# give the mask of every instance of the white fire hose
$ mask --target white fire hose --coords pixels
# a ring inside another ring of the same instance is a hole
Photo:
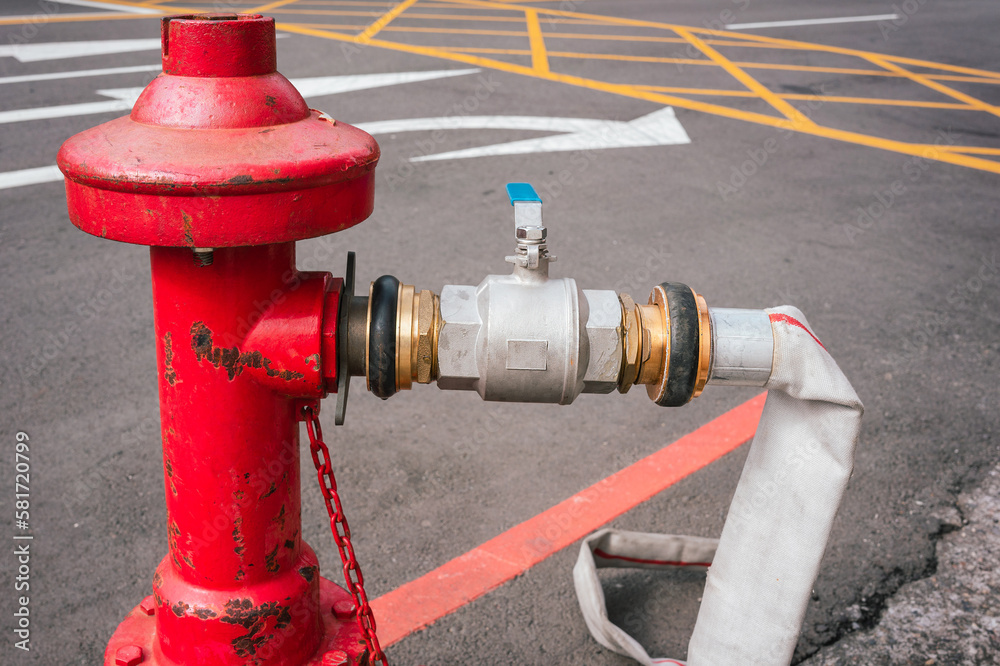
[[[796,308],[785,306],[768,311],[774,342],[771,374],[764,384],[769,394],[720,539],[601,530],[584,539],[573,576],[580,606],[590,632],[599,643],[642,664],[687,664],[691,666],[712,666],[762,664],[787,665],[791,661],[810,596],[836,513],[852,470],[863,407],[853,388]],[[685,566],[709,566],[703,599],[685,661],[651,658],[639,643],[609,620],[597,569],[607,567],[675,568]]]

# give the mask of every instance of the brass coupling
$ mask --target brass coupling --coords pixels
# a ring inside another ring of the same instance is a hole
[[[644,384],[650,397],[659,405],[668,406],[680,405],[699,395],[708,381],[711,355],[711,334],[709,313],[705,299],[685,285],[677,283],[665,283],[655,287],[646,305],[638,304],[627,294],[619,294],[622,310],[622,368],[617,389],[623,394],[634,384]]]
[[[397,311],[396,378],[397,390],[409,390],[414,382],[424,384],[430,383],[438,376],[437,357],[437,338],[441,327],[440,300],[438,295],[429,290],[416,291],[413,285],[400,284]]]
[[[438,377],[437,338],[442,325],[439,296],[428,290],[416,291],[414,286],[403,284],[391,276],[382,276],[370,284],[368,298],[353,297],[347,333],[349,337],[350,374],[365,375],[367,388],[377,396],[386,399],[398,391],[411,389],[413,383],[429,383]]]

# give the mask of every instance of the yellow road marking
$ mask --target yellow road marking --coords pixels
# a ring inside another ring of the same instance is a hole
[[[893,56],[881,54],[880,57],[888,61],[900,64],[905,64],[985,78],[1000,79],[1000,73],[985,70],[898,56]],[[750,40],[782,46],[788,45],[795,46],[801,46],[809,44],[807,43],[747,33],[733,33],[725,31],[707,30],[691,28],[695,32],[731,37],[741,36]],[[866,59],[870,52],[821,44],[811,44],[811,50],[840,54]]]
[[[802,42],[753,34],[677,25],[673,24],[611,16],[542,8],[537,8],[538,13],[553,16],[576,17],[593,20],[606,25],[611,25],[656,28],[672,31],[677,27],[689,30],[694,33],[741,40],[764,42],[782,46],[849,55],[863,58],[868,52],[854,49]],[[898,56],[882,56],[891,61],[982,77],[1000,79],[1000,73]],[[444,0],[465,6],[486,4],[496,7],[502,7],[513,10],[523,9],[516,6],[498,2],[485,3],[480,0]]]
[[[681,108],[687,108],[739,119],[770,123],[783,120],[773,116],[733,109],[728,107],[640,90],[634,86],[604,82],[586,78],[553,72],[538,73],[530,67],[458,52],[450,52],[431,47],[384,41],[380,39],[373,39],[371,44],[382,48],[415,54],[446,59],[482,67],[550,80],[615,94],[622,94],[663,104],[673,104]],[[285,31],[344,41],[352,41],[353,37],[349,35],[282,23],[278,27]]]
[[[533,69],[540,73],[544,73],[549,71],[549,66],[544,39],[538,17],[538,11],[531,9],[527,9],[524,13],[531,48],[532,62]]]
[[[460,21],[473,23],[482,22],[495,22],[522,23],[524,20],[523,16],[504,17],[500,16],[483,16],[454,14],[414,13],[410,12],[405,18],[410,19]],[[339,10],[299,9],[290,9],[278,8],[274,13],[281,14],[311,15],[322,16],[377,16],[378,12],[362,11]],[[587,25],[595,25],[594,21],[588,19],[584,20],[559,19],[553,22],[562,23],[569,23]]]
[[[359,0],[355,1],[345,0],[299,0],[299,4],[304,6],[308,5],[329,6],[364,6],[377,7],[381,9],[385,7],[387,3],[384,1],[373,1]],[[454,5],[446,2],[436,2],[424,0],[420,5],[424,8],[454,8]]]
[[[390,42],[373,38],[372,45],[392,50],[452,60],[474,65],[563,83],[588,89],[606,92],[697,111],[768,126],[875,148],[1000,174],[1000,162],[942,150],[935,147],[898,141],[815,125],[796,124],[786,119],[639,89],[638,87],[611,83],[551,72],[539,73],[528,67],[481,57],[427,47]],[[279,24],[279,28],[290,32],[343,41],[353,41],[353,37],[349,35],[284,24]]]
[[[954,89],[932,80],[923,75],[912,72],[882,58],[870,54],[866,57],[872,63],[910,79],[915,82],[920,84],[979,109],[1000,117],[1000,108],[993,106]]]
[[[382,32],[389,32],[445,34],[457,34],[524,37],[528,36],[527,31],[480,30],[474,29],[414,27],[386,26]],[[366,26],[358,25],[313,23],[294,23],[304,27],[344,30],[362,29]],[[457,49],[463,47],[452,47]]]
[[[545,34],[546,39],[573,39],[597,41],[617,41],[685,44],[688,42],[680,37],[659,37],[635,35],[622,35],[591,33],[558,33],[550,32]],[[780,47],[759,43],[730,40],[704,39],[705,43],[715,46],[729,46],[772,49],[783,48],[790,50],[801,50],[807,47]]]
[[[810,125],[815,124],[798,110],[748,74],[713,48],[684,28],[674,28],[677,34],[689,42],[710,59],[721,67],[750,90],[754,92],[795,124]]]
[[[251,14],[257,14],[273,10],[283,6],[291,4],[298,0],[277,0],[270,3],[246,10],[244,13]]]
[[[965,146],[942,146],[941,149],[943,150],[962,153],[974,154],[995,155],[1000,156],[1000,148],[966,146]]]
[[[384,14],[377,20],[367,27],[357,38],[358,43],[368,43],[368,41],[407,9],[416,4],[417,0],[404,0]]]
[[[123,7],[134,8],[146,8],[142,2],[131,2],[124,0],[100,0],[106,5],[114,5]]]
[[[443,0],[448,5],[476,9],[507,9],[522,14],[532,11],[540,20],[542,15],[554,23],[612,26],[631,26],[672,30],[712,58],[698,42],[727,62],[690,60],[691,64],[721,66],[751,90],[747,95],[763,97],[777,109],[787,114],[787,109],[780,108],[783,103],[794,112],[787,119],[684,98],[648,87],[613,83],[539,69],[445,49],[399,43],[371,38],[370,43],[381,48],[460,62],[585,88],[767,126],[987,171],[1000,174],[1000,162],[972,156],[1000,154],[1000,150],[982,147],[940,147],[909,143],[815,125],[793,116],[800,113],[783,100],[797,97],[773,93],[743,71],[744,78],[735,75],[742,67],[838,73],[844,68],[832,68],[731,62],[709,46],[709,42],[733,40],[732,47],[754,43],[779,48],[802,49],[856,56],[878,65],[885,63],[902,63],[965,75],[917,74],[903,69],[847,70],[862,75],[904,77],[953,97],[964,94],[944,86],[933,86],[934,80],[956,80],[995,84],[1000,83],[1000,73],[894,56],[884,56],[856,50],[759,36],[630,19],[479,0]],[[278,26],[285,31],[348,42],[358,39],[354,35],[283,23]],[[519,21],[495,16],[420,14],[417,18],[473,21]],[[130,14],[110,14],[99,18],[49,17],[53,20],[74,21],[158,17]],[[998,108],[966,95],[969,104],[934,108],[971,108],[993,112]],[[856,103],[902,104],[904,100],[874,101],[865,98],[841,98]],[[612,54],[567,54],[563,57],[621,58]],[[165,12],[198,11],[175,7],[157,7]],[[0,24],[23,23],[24,19],[0,19]],[[315,13],[287,10],[281,13]],[[557,52],[546,51],[546,57],[555,56]],[[403,32],[409,29],[382,26]],[[329,12],[334,15],[349,15],[353,13]],[[682,61],[686,59],[661,59],[665,61]]]
[[[781,99],[792,100],[816,101],[836,103],[877,105],[958,110],[978,110],[973,107],[965,104],[940,102],[929,102],[917,100],[903,100],[879,98],[867,98],[836,96],[828,96],[812,94],[789,94],[778,94]],[[689,94],[713,96],[723,96],[747,98],[756,98],[757,95],[749,91],[739,91],[720,89],[709,89],[638,85],[640,89],[677,94]]]
[[[717,67],[717,64],[709,60],[616,54],[557,51],[548,50],[546,54],[550,57],[577,59],[659,63],[707,66]],[[734,64],[745,69],[756,69],[843,74],[899,78],[903,75],[884,70],[874,69],[833,68],[828,67],[735,61]],[[437,46],[436,48],[453,52],[486,53],[513,55],[530,55],[530,51],[523,49],[497,49],[481,47]],[[991,84],[1000,84],[1000,80],[948,75],[929,75],[928,78],[939,80],[952,80]],[[298,24],[323,28],[324,24]],[[513,33],[513,36],[525,36],[525,33]],[[412,30],[408,28],[393,28],[402,31]],[[433,32],[432,27],[421,30]]]

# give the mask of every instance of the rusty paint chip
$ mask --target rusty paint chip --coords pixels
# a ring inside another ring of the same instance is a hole
[[[225,603],[225,615],[221,618],[221,622],[240,626],[247,630],[246,634],[233,639],[231,644],[238,656],[243,657],[255,656],[258,648],[269,640],[274,635],[270,633],[264,633],[268,618],[274,618],[274,623],[272,631],[286,628],[291,622],[291,617],[288,606],[281,605],[276,602],[268,602],[255,607],[250,599],[231,599]]]
[[[203,620],[207,620],[212,618],[217,617],[218,614],[214,611],[208,608],[198,608],[194,610],[194,615]]]
[[[278,571],[279,567],[277,561],[278,546],[275,546],[273,550],[269,553],[265,555],[265,560],[266,568],[268,571],[273,573]]]
[[[174,386],[176,381],[176,372],[172,366],[173,357],[172,340],[171,333],[167,332],[164,337],[164,363],[165,367],[164,376],[170,386]]]

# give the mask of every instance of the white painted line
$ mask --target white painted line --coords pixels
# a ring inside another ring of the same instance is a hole
[[[82,13],[62,14],[59,16],[71,16],[75,19],[101,19],[127,17],[134,16],[134,14],[122,13],[111,13],[103,12],[99,13],[81,12]],[[44,21],[40,18],[38,13],[33,15],[0,15],[0,21],[9,22],[16,22],[39,23]],[[56,14],[46,15],[41,16],[54,16]]]
[[[142,51],[158,51],[162,48],[160,38],[59,42],[48,43],[0,45],[0,57],[13,57],[22,62],[30,62]],[[97,14],[76,14],[72,16],[102,17],[111,15]],[[289,33],[277,33],[276,38],[280,39],[290,37]],[[0,20],[4,20],[18,17],[0,16]]]
[[[20,62],[30,62],[70,58],[151,50],[159,51],[162,47],[160,38],[140,39],[60,42],[31,44],[16,44],[0,45],[0,57],[13,57]]]
[[[307,98],[375,88],[467,75],[479,72],[478,68],[457,69],[391,73],[318,77],[291,79],[293,84],[303,96]]]
[[[317,97],[353,91],[465,75],[481,71],[475,68],[377,74],[303,78],[290,80],[304,97]],[[0,112],[0,124],[130,110],[144,88],[139,87],[96,90],[97,94],[114,99],[108,101],[92,102],[4,111]]]
[[[897,14],[884,14],[882,15],[875,15],[818,19],[809,19],[763,22],[731,24],[725,25],[724,28],[728,30],[755,29],[759,28],[782,27],[834,24],[876,21],[895,20],[901,17]]]
[[[162,14],[163,11],[155,9],[110,3],[95,1],[97,0],[51,0],[57,3],[99,9],[135,14]]]
[[[0,173],[0,189],[4,189],[29,185],[50,182],[60,181],[64,178],[58,167],[53,165],[44,167],[26,169],[22,170]]]
[[[460,129],[500,129],[566,132],[562,134],[410,158],[414,162],[535,153],[686,144],[691,140],[670,107],[666,107],[628,122],[596,119],[518,116],[459,116],[394,120],[359,124],[360,128],[373,134],[384,134],[397,132]]]
[[[447,116],[366,122],[355,125],[371,134],[388,134],[415,131],[426,131],[468,129],[489,129],[522,130],[549,132],[584,132],[597,130],[617,121],[596,119],[563,117],[531,116]]]
[[[161,63],[153,65],[147,65],[86,70],[76,70],[38,74],[0,77],[0,84],[64,79],[116,74],[152,71],[160,71],[162,67]]]
[[[18,109],[0,112],[0,124],[83,115],[131,110],[134,100],[113,100],[106,101],[24,109]]]

